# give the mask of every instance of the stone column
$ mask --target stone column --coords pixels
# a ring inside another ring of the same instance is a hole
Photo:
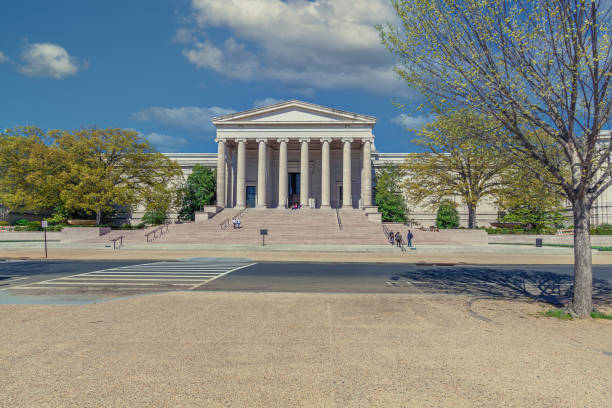
[[[246,170],[246,139],[237,139],[236,142],[238,143],[237,152],[237,169],[236,192],[236,207],[241,209],[246,207],[246,176],[245,178]]]
[[[352,208],[352,202],[351,179],[351,144],[353,140],[352,138],[342,138],[343,146],[343,204],[342,208]]]
[[[309,143],[310,139],[307,138],[303,138],[298,140],[301,144],[301,156],[300,179],[300,203],[302,207],[308,207],[309,191]]]
[[[225,184],[226,180],[226,168],[225,147],[225,143],[224,139],[215,139],[218,143],[217,171],[217,178],[216,205],[219,207],[225,207],[226,191]]]
[[[278,207],[282,208],[286,208],[288,200],[288,171],[287,150],[288,138],[278,138],[279,148],[279,173],[278,196]]]
[[[372,189],[371,148],[371,140],[365,139],[363,145],[363,164],[362,187],[363,194],[362,197],[362,206],[367,207],[372,206]]]
[[[234,179],[235,175],[234,170],[234,158],[233,160],[234,153],[234,149],[232,145],[226,145],[226,154],[227,158],[226,165],[226,207],[231,209],[234,205],[234,198],[233,194],[234,184],[235,183]]]
[[[320,208],[331,208],[330,201],[330,144],[332,140],[331,138],[322,138],[321,141],[321,178],[321,203]]]
[[[258,171],[257,194],[257,208],[267,208],[266,185],[266,171],[267,165],[266,160],[267,144],[267,139],[256,139],[259,145],[258,164]]]

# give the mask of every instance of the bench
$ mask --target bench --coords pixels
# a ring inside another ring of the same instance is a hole
[[[125,238],[126,237],[122,235],[117,237],[109,239],[109,241],[113,242],[113,249],[120,249],[123,245],[123,238]],[[117,241],[119,241],[118,245],[117,242]]]
[[[574,235],[574,230],[572,229],[557,229],[556,234],[557,235],[561,236]]]

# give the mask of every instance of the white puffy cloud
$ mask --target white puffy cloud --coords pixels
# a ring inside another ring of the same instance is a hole
[[[193,19],[197,24],[192,29],[200,29],[200,39],[193,38],[183,52],[188,61],[202,68],[207,68],[226,76],[246,81],[269,79],[278,80],[301,87],[312,87],[325,89],[346,88],[360,88],[395,94],[407,94],[407,89],[392,70],[395,59],[382,45],[373,25],[396,20],[394,11],[387,0],[318,0],[314,1],[298,0],[192,0]],[[207,30],[213,27],[227,28],[230,34],[220,42],[213,42],[207,35]],[[176,36],[186,40],[185,32],[179,30]]]
[[[426,124],[435,120],[436,119],[435,115],[422,115],[410,116],[403,113],[399,115],[392,118],[391,122],[397,125],[410,129],[414,129],[419,130]]]
[[[1,51],[0,52],[0,64],[8,61],[8,57]]]
[[[185,107],[170,108],[158,107],[151,107],[132,114],[132,119],[143,121],[152,121],[197,132],[215,129],[211,121],[213,117],[234,113],[236,110],[218,107],[196,107],[189,106]]]
[[[155,146],[158,151],[169,152],[175,152],[179,150],[183,147],[188,143],[187,139],[180,137],[169,136],[169,135],[158,133],[153,132],[148,134],[142,134],[140,135],[149,141],[149,142]]]
[[[59,45],[51,43],[36,43],[32,44],[28,44],[20,56],[21,62],[18,68],[21,73],[28,76],[37,77],[47,77],[56,79],[60,79],[77,73],[81,67],[77,59],[69,55],[67,51]]]
[[[268,97],[267,97],[263,99],[258,99],[254,101],[253,106],[255,108],[262,107],[279,103],[284,102],[284,100]]]

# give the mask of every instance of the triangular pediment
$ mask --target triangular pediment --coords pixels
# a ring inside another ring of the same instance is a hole
[[[216,125],[247,124],[313,124],[331,124],[338,123],[367,124],[374,125],[376,119],[372,117],[298,101],[288,101],[271,105],[214,118],[212,122]]]

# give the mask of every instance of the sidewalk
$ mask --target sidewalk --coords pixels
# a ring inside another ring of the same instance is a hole
[[[163,260],[206,257],[213,258],[247,258],[261,262],[341,262],[345,263],[356,262],[379,263],[458,263],[481,264],[573,264],[573,251],[568,248],[539,248],[522,246],[500,245],[481,247],[448,247],[444,246],[420,247],[413,251],[402,252],[398,249],[390,246],[382,248],[362,247],[343,247],[338,248],[315,246],[252,246],[226,245],[191,247],[186,245],[179,248],[162,245],[149,245],[142,249],[125,248],[120,250],[114,250],[99,244],[82,244],[80,245],[50,245],[48,252],[50,259],[70,259],[79,260],[110,259]],[[5,244],[0,246],[0,259],[44,259],[44,250],[42,245],[31,245],[27,247],[17,245],[10,247]],[[612,264],[612,252],[593,251],[593,264]]]

